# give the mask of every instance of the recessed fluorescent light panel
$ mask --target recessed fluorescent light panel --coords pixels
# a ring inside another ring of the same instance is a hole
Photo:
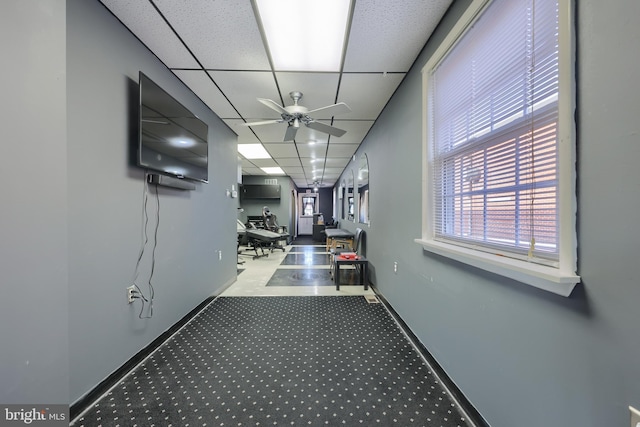
[[[261,169],[266,173],[270,175],[285,175],[284,171],[279,167],[262,167]]]
[[[271,158],[271,157],[262,144],[238,144],[238,152],[247,159],[267,159]]]
[[[339,71],[340,67],[350,6],[350,0],[255,0],[273,63],[276,71]]]

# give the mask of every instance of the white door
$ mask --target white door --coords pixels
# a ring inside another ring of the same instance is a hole
[[[313,229],[313,214],[317,212],[318,208],[318,202],[319,198],[317,193],[301,193],[299,196],[299,204],[298,231],[298,235],[312,235]]]

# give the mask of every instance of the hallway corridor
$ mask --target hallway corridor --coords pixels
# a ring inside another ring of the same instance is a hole
[[[364,291],[362,286],[343,284],[338,292],[329,275],[328,255],[323,246],[293,244],[257,259],[247,256],[240,256],[239,279],[71,423],[78,427],[109,426],[319,426],[355,425],[464,427],[474,426],[388,311],[371,290]],[[344,281],[353,280],[349,271],[345,271]]]

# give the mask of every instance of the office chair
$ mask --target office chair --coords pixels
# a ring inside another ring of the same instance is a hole
[[[277,216],[271,213],[269,208],[265,205],[262,212],[263,216],[263,220],[265,229],[279,234],[282,236],[282,240],[288,240],[289,234],[286,226],[282,226],[278,225],[277,220]],[[273,252],[273,249],[280,249],[285,251],[285,247],[275,242],[270,251]]]

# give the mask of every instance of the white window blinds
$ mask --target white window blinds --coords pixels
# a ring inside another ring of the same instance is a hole
[[[559,220],[558,215],[558,0],[493,0],[476,21],[430,74],[428,93],[428,120],[431,148],[431,170],[435,203],[433,225],[435,239],[496,253],[553,265],[558,259]]]

